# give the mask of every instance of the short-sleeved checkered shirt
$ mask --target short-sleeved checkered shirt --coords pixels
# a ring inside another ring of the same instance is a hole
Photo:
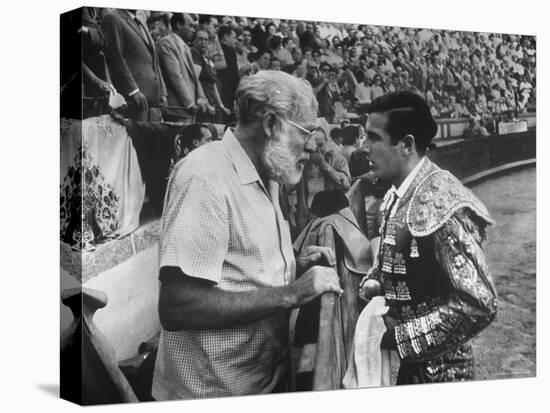
[[[295,264],[288,225],[278,208],[273,203],[250,160],[232,132],[227,131],[222,141],[210,143],[195,150],[177,164],[169,180],[162,219],[159,249],[159,267],[170,266],[179,267],[184,274],[216,282],[219,288],[229,291],[249,291],[262,287],[283,286],[295,277]],[[185,330],[173,332],[162,330],[154,374],[152,394],[156,400],[227,396],[270,392],[283,375],[288,348],[288,313],[283,313],[235,327],[211,330]]]

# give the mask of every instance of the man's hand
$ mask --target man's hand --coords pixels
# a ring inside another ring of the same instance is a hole
[[[98,86],[102,92],[106,94],[106,95],[110,95],[115,93],[115,90],[113,85],[105,81],[101,80],[100,80],[98,84]]]
[[[167,96],[161,96],[160,98],[160,102],[159,102],[161,107],[166,107],[168,103],[167,100]]]
[[[372,184],[376,184],[378,181],[378,179],[376,175],[371,171],[368,172],[360,176],[359,178],[364,179],[370,183]]]
[[[204,98],[201,97],[197,99],[197,105],[198,111],[202,112],[203,113],[207,113],[208,111],[208,101]]]
[[[332,268],[320,266],[313,266],[288,286],[294,298],[294,306],[297,307],[301,306],[311,301],[320,295],[327,292],[334,292],[340,296],[344,293],[340,285],[338,276],[335,270]]]
[[[209,104],[207,106],[207,110],[208,114],[213,115],[215,114],[215,107]]]
[[[131,97],[134,102],[137,106],[143,110],[147,110],[148,109],[148,105],[147,100],[144,94],[143,94],[140,90],[133,95]]]
[[[297,274],[301,274],[307,270],[314,265],[321,265],[330,267],[334,267],[336,264],[336,259],[335,255],[333,251],[330,247],[320,246],[307,246],[305,250],[304,254],[296,258],[297,270]]]
[[[384,296],[384,289],[382,285],[379,281],[373,279],[369,279],[365,276],[360,283],[359,288],[359,292],[358,294],[361,299],[367,302],[371,300],[376,296]]]
[[[319,151],[313,152],[315,153],[310,154],[310,158],[312,162],[313,162],[323,169],[325,169],[325,167],[327,164],[323,156]]]
[[[231,113],[231,111],[227,108],[225,106],[221,106],[220,109],[224,112],[226,116],[229,116]]]
[[[186,108],[186,110],[187,112],[192,115],[196,114],[198,110],[197,105],[196,107],[193,103]]]
[[[110,114],[113,120],[120,124],[124,126],[128,126],[129,122],[127,119],[126,119],[119,113],[115,110],[111,110]]]

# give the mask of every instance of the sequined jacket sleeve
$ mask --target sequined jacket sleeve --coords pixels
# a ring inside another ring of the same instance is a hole
[[[441,267],[441,274],[448,279],[450,286],[450,293],[443,303],[426,315],[414,318],[396,325],[395,336],[399,354],[401,359],[409,362],[429,360],[440,355],[473,337],[491,323],[496,314],[496,292],[486,262],[482,247],[484,226],[480,227],[474,222],[468,210],[462,209],[454,214],[444,225],[432,234],[435,257]]]

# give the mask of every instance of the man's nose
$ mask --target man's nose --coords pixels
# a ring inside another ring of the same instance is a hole
[[[309,137],[307,141],[306,142],[304,150],[307,152],[312,153],[316,151],[317,145],[316,147],[315,139],[312,138],[314,137]]]

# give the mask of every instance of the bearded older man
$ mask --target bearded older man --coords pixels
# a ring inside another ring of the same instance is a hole
[[[311,88],[302,81],[283,72],[263,71],[242,80],[236,93],[238,124],[233,133],[229,128],[222,140],[198,148],[176,165],[169,181],[162,219],[159,252],[161,288],[159,302],[159,312],[162,329],[152,388],[153,397],[158,400],[228,396],[284,391],[286,367],[289,349],[288,334],[289,310],[302,305],[327,292],[343,294],[334,267],[334,253],[327,248],[312,247],[304,257],[294,258],[289,229],[278,204],[279,184],[297,184],[301,176],[304,164],[314,147],[311,137],[315,128],[317,105]]]

